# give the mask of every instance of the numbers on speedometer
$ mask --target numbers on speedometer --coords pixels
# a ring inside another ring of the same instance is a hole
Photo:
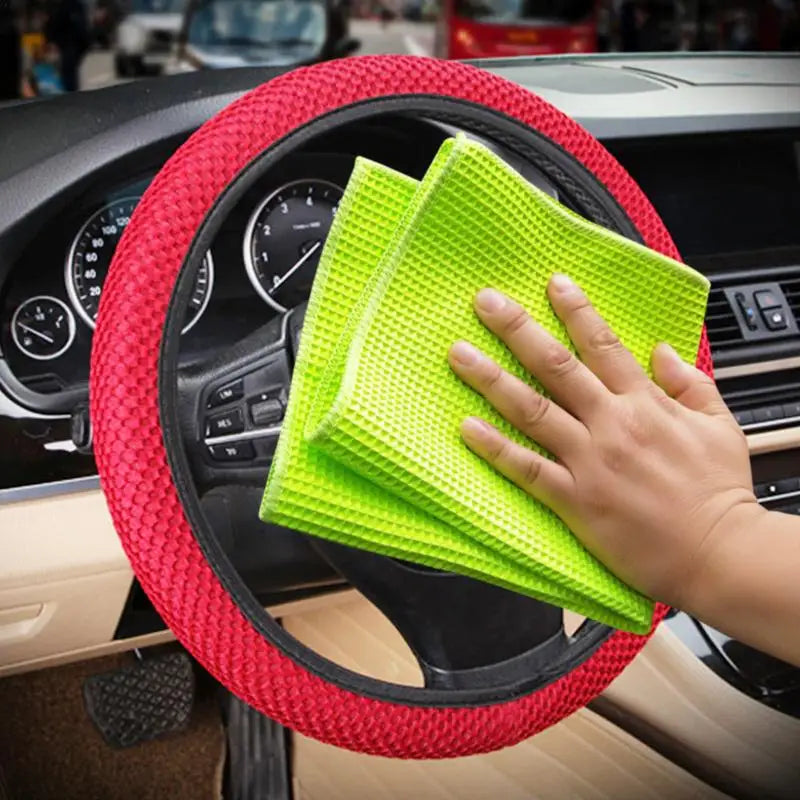
[[[73,241],[66,263],[66,286],[71,301],[78,314],[89,327],[94,328],[104,283],[117,245],[129,222],[134,209],[140,198],[136,196],[119,199],[97,210],[84,224]],[[191,299],[182,331],[186,332],[199,320],[209,300],[213,283],[213,261],[208,251],[196,276]]]
[[[339,186],[326,181],[304,179],[286,184],[268,196],[256,209],[250,218],[243,242],[243,256],[249,278],[259,295],[276,310],[284,311],[303,302],[308,298],[324,242],[336,213],[343,191]]]

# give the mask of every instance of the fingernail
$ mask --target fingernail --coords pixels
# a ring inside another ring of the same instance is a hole
[[[465,366],[473,365],[479,357],[479,351],[472,345],[465,341],[458,341],[451,346],[450,352],[452,359]]]
[[[485,437],[487,434],[492,432],[492,428],[488,423],[481,419],[476,417],[468,417],[463,420],[461,428],[463,435],[467,437],[471,436],[480,437]]]
[[[566,293],[574,291],[577,287],[575,283],[567,276],[561,273],[554,273],[550,280],[550,285],[557,293]]]
[[[671,345],[665,342],[660,342],[656,347],[654,352],[659,355],[663,356],[675,361],[683,362],[678,354]]]
[[[691,368],[668,343],[662,342],[655,347],[651,361],[656,376],[662,380],[670,381],[670,376],[677,377],[685,370]]]
[[[476,297],[476,305],[482,310],[486,312],[493,313],[502,309],[506,303],[506,298],[499,291],[488,288],[480,291]]]

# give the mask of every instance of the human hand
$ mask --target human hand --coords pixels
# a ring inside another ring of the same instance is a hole
[[[655,348],[652,359],[654,383],[591,305],[581,290],[565,276],[555,275],[547,288],[551,304],[564,324],[580,356],[580,360],[529,317],[522,307],[494,290],[485,289],[476,296],[475,310],[482,322],[505,343],[521,363],[551,395],[550,400],[507,372],[466,342],[455,342],[448,357],[455,374],[484,396],[513,426],[554,455],[554,461],[515,443],[480,418],[465,419],[461,434],[469,447],[532,496],[552,508],[586,547],[618,576],[650,597],[691,611],[702,575],[728,530],[761,512],[753,494],[747,442],[710,378],[685,362],[665,343]]]

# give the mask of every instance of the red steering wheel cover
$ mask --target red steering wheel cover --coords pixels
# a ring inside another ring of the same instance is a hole
[[[622,167],[588,132],[545,101],[509,81],[467,65],[406,56],[366,56],[299,69],[260,86],[223,110],[196,132],[164,166],[142,198],[116,252],[102,295],[91,363],[91,408],[97,464],[112,518],[138,580],[169,627],[200,663],[231,691],[262,712],[301,733],[343,747],[379,755],[410,758],[452,757],[490,751],[521,741],[569,715],[600,693],[638,653],[649,637],[616,632],[582,666],[538,691],[502,704],[474,707],[420,707],[367,698],[333,684],[302,667],[263,638],[233,601],[206,560],[187,522],[168,466],[159,418],[157,377],[161,337],[172,289],[197,229],[221,192],[253,158],[292,130],[336,108],[385,95],[436,94],[483,104],[537,129],[582,162],[613,194],[650,247],[677,259],[677,250],[651,204]],[[710,373],[711,363],[704,333],[697,364]],[[654,627],[667,609],[658,607]]]

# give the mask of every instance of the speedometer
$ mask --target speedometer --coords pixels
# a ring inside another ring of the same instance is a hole
[[[256,208],[249,221],[244,238],[243,255],[248,275],[255,289],[264,300],[280,312],[307,300],[324,243],[337,210],[343,191],[339,186],[326,181],[305,179],[288,183],[271,194]]]
[[[85,323],[94,329],[104,283],[117,245],[140,198],[136,196],[119,199],[97,210],[84,224],[73,241],[67,260],[65,273],[67,290],[74,308]],[[213,262],[209,251],[205,256],[196,276],[192,295],[182,331],[187,332],[199,319],[208,303],[213,283]]]

